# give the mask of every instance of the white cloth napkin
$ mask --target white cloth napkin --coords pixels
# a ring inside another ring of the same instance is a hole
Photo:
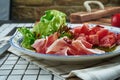
[[[69,75],[66,77],[71,77],[76,76],[81,79],[86,80],[113,80],[120,77],[120,63],[113,63],[115,64],[110,64],[96,67],[88,68],[87,69],[75,70],[71,71]]]
[[[55,69],[51,69],[53,73],[57,72],[61,72],[63,71],[61,70],[65,70],[65,71],[62,72],[64,73],[66,73],[66,69],[70,70],[70,73],[66,75],[60,76],[65,78],[69,78],[68,79],[70,78],[77,77],[80,79],[85,80],[113,80],[117,78],[120,78],[120,55],[117,56],[112,58],[111,58],[107,60],[103,61],[98,64],[94,65],[89,68],[80,69],[76,68],[78,69],[76,70],[75,71],[76,67],[79,66],[78,67],[82,65],[76,65],[75,66],[67,65],[63,67],[59,68],[61,67],[57,68],[56,65],[55,67],[52,65],[54,67],[48,67],[49,71],[48,69],[49,72],[50,68],[54,68]],[[33,58],[29,56],[25,55],[23,55],[25,54],[21,52],[12,47],[7,50],[13,53],[26,59],[27,60],[32,62],[33,61],[35,62],[36,61],[38,60],[33,60]],[[45,60],[41,60],[41,61],[38,62],[40,63],[36,63],[37,65],[48,66],[52,64],[51,62],[49,64],[49,61],[45,61],[48,63],[43,62],[41,62]],[[75,80],[77,79],[69,79],[71,80]],[[60,65],[63,66],[63,64]],[[46,66],[45,69],[47,69]],[[55,65],[55,63],[53,64]],[[58,66],[60,66],[59,64]],[[74,66],[75,68],[73,68]]]

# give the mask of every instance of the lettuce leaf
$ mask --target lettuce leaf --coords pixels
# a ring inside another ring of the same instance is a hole
[[[61,25],[62,27],[62,25],[65,26],[66,24],[66,14],[63,13],[59,11],[55,10],[47,10],[45,13],[45,15],[41,17],[40,22],[33,27],[33,32],[37,34],[35,35],[40,35],[40,38],[46,38],[44,37],[51,35],[49,34],[53,34],[53,33],[58,31]]]
[[[23,39],[21,44],[23,48],[24,47],[30,49],[32,49],[31,45],[34,43],[35,39],[36,39],[34,34],[27,28],[25,27],[21,27],[23,28],[18,28],[18,31],[23,35]]]
[[[33,27],[31,32],[28,28],[24,27],[18,29],[18,30],[21,34],[22,32],[23,38],[22,44],[21,42],[22,47],[30,49],[32,49],[31,45],[33,44],[35,40],[41,38],[45,38],[45,37],[50,35],[54,33],[55,32],[57,32],[61,31],[60,34],[61,32],[62,36],[70,35],[68,33],[64,33],[67,31],[64,31],[63,27],[61,30],[61,26],[63,26],[67,27],[66,24],[66,14],[65,14],[62,12],[55,10],[48,10],[44,13],[46,14],[42,16],[40,20],[40,22],[39,22],[34,26]]]

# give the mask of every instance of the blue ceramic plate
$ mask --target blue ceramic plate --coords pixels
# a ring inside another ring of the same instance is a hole
[[[22,52],[23,52],[23,53],[36,58],[39,59],[53,60],[60,61],[85,61],[90,60],[103,59],[112,57],[120,54],[120,46],[118,46],[115,50],[111,52],[107,52],[104,54],[98,54],[86,55],[72,56],[61,56],[49,54],[43,54],[37,53],[31,50],[21,47],[20,43],[21,43],[23,36],[22,38],[22,34],[17,31],[15,33],[10,40],[10,44],[18,50]],[[116,27],[101,25],[107,29],[116,33],[120,33],[120,28],[116,28]],[[81,24],[68,24],[68,26],[73,28],[74,27],[79,25],[83,25]],[[88,24],[92,27],[92,26],[96,24]]]

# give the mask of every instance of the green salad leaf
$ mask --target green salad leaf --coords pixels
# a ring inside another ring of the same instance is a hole
[[[20,28],[18,28],[18,31],[21,32],[22,36],[23,34],[23,40],[21,44],[23,48],[24,47],[30,49],[32,49],[31,45],[33,44],[35,40],[35,36],[28,28],[24,27]]]
[[[25,27],[19,28],[18,31],[22,33],[23,37],[23,39],[22,44],[21,42],[22,47],[30,49],[32,48],[31,46],[34,42],[36,39],[42,38],[46,38],[46,36],[48,36],[52,34],[54,34],[54,32],[56,32],[60,33],[60,37],[68,36],[70,38],[72,36],[70,32],[68,31],[71,30],[67,27],[66,22],[66,14],[64,14],[64,13],[57,10],[47,10],[45,13],[45,15],[43,15],[38,23],[33,26],[32,30],[29,29]]]
[[[50,35],[50,34],[54,34],[53,33],[58,31],[61,25],[62,27],[62,25],[65,26],[66,24],[66,14],[65,14],[62,12],[55,10],[50,10],[46,11],[44,16],[42,16],[39,23],[33,27],[33,32],[35,32],[35,33],[40,35],[41,38],[43,38]]]

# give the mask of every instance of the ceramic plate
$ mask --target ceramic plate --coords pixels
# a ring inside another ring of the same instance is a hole
[[[107,52],[104,54],[98,54],[86,55],[72,56],[61,56],[49,54],[43,54],[37,53],[31,50],[23,48],[24,47],[21,47],[20,43],[21,43],[23,36],[22,38],[21,32],[20,34],[17,30],[10,40],[10,44],[18,50],[22,52],[23,52],[23,53],[36,58],[39,59],[53,60],[58,61],[85,61],[90,60],[103,59],[112,57],[120,54],[120,46],[118,46],[115,50],[111,52]],[[110,26],[106,26],[102,25],[104,27],[109,30],[113,32],[120,33],[120,28],[118,28]],[[68,24],[68,26],[73,28],[74,27],[79,25],[83,25],[81,24]],[[91,28],[94,24],[90,24]]]

